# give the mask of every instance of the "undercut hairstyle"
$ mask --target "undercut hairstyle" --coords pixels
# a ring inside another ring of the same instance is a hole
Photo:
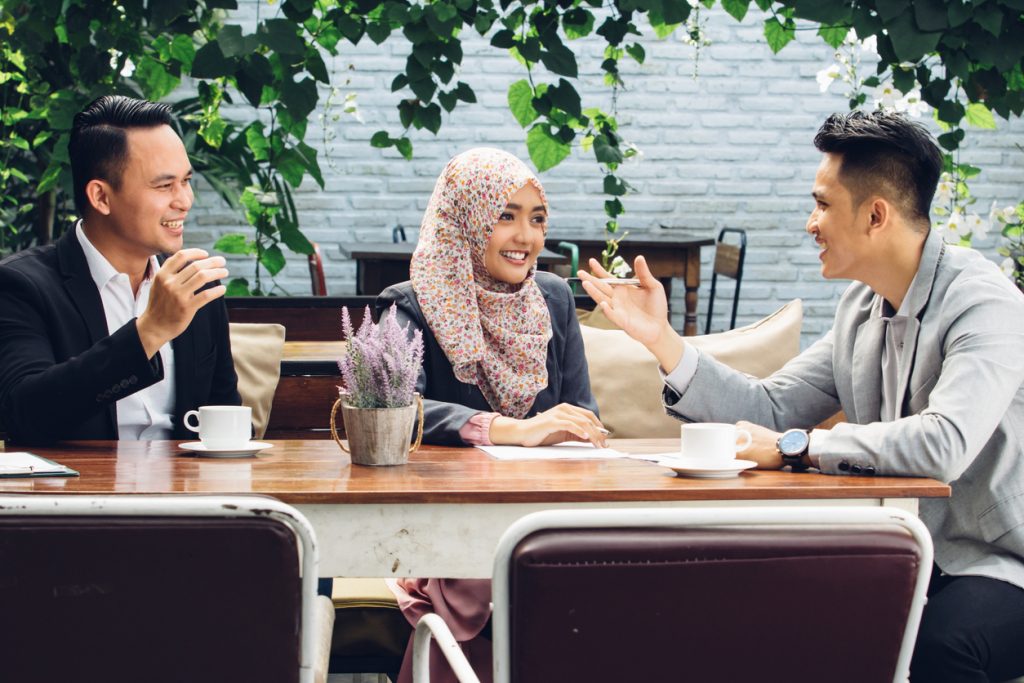
[[[83,216],[90,205],[85,190],[87,184],[94,179],[104,180],[116,189],[120,187],[121,177],[128,160],[127,131],[132,128],[151,128],[166,124],[174,127],[170,105],[146,101],[118,95],[106,95],[96,99],[74,117],[68,148],[71,167],[75,203],[79,216]]]
[[[926,232],[930,227],[930,207],[943,166],[942,154],[935,140],[923,125],[910,121],[904,115],[879,111],[868,113],[856,111],[845,114],[832,114],[821,126],[814,139],[814,145],[820,152],[838,155],[841,159],[839,174],[841,181],[851,194],[855,208],[870,196],[877,195],[889,200],[916,229]]]

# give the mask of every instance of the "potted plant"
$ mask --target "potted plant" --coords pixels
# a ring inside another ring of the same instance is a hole
[[[399,465],[407,462],[408,454],[417,450],[421,442],[423,429],[423,400],[414,390],[422,362],[423,350],[422,333],[417,329],[410,337],[408,327],[398,324],[396,307],[392,306],[378,323],[374,323],[368,306],[359,329],[354,332],[347,307],[342,309],[342,324],[347,343],[346,353],[338,362],[344,385],[331,411],[331,434],[341,448],[351,454],[352,463],[366,465]],[[335,419],[340,406],[348,444],[348,449],[337,435]],[[411,447],[414,424],[418,424],[415,442]]]

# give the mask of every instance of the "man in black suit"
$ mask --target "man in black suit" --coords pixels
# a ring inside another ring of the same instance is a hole
[[[184,222],[193,201],[191,166],[167,105],[116,96],[102,96],[76,115],[69,145],[75,200],[81,220],[56,243],[23,251],[0,262],[0,427],[14,443],[37,443],[65,439],[152,439],[189,437],[181,421],[185,412],[204,404],[241,404],[230,349],[223,285],[216,281],[228,275],[223,257],[211,257],[202,249],[182,249]]]

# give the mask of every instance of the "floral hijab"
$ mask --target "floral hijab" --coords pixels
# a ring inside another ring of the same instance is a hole
[[[538,179],[521,160],[510,154],[493,148],[475,148],[452,158],[437,181],[422,222],[419,240],[411,262],[411,282],[427,322],[460,382],[477,385],[493,410],[505,416],[525,418],[537,395],[547,384],[547,346],[552,334],[549,309],[531,271],[523,283],[515,285],[492,279],[485,266],[485,252],[494,227],[512,196],[530,181],[536,186],[546,207],[546,198]]]

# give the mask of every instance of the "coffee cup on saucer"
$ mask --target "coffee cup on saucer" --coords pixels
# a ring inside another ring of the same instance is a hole
[[[733,424],[723,423],[688,423],[681,425],[681,455],[688,460],[700,461],[706,463],[727,463],[736,459],[737,454],[749,447],[752,441],[752,433]]]
[[[184,424],[187,429],[197,433],[204,447],[209,451],[243,449],[249,444],[252,434],[252,419],[251,408],[247,406],[202,406],[197,410],[188,411],[184,416]],[[197,419],[197,424],[192,424],[191,418]]]

